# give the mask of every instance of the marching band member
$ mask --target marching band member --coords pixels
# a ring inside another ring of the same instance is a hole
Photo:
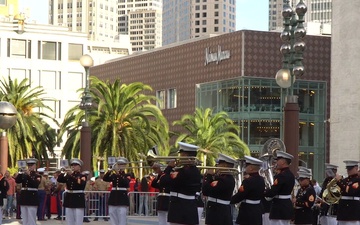
[[[245,161],[246,163],[245,172],[250,175],[248,179],[244,179],[238,191],[231,199],[231,204],[233,204],[241,202],[237,219],[235,223],[242,225],[262,225],[262,220],[263,208],[261,202],[265,188],[265,182],[263,177],[259,173],[263,161],[257,159],[250,156],[245,156]]]
[[[338,210],[337,215],[338,225],[359,225],[360,223],[360,179],[358,175],[358,165],[359,161],[345,160],[346,168],[348,177],[342,179],[341,175],[337,174],[335,177],[337,181],[337,185],[341,188],[341,197],[339,201]]]
[[[68,225],[79,225],[83,224],[84,213],[85,205],[85,196],[84,191],[86,184],[87,179],[85,175],[80,172],[83,161],[76,158],[70,159],[70,164],[72,172],[68,171],[67,173],[62,173],[58,176],[57,181],[61,183],[66,183],[66,188],[63,205],[65,207],[66,215],[66,221]]]
[[[208,197],[208,200],[206,208],[205,224],[212,225],[233,225],[233,220],[231,210],[230,201],[234,190],[235,184],[234,174],[227,173],[224,171],[218,170],[215,175],[213,170],[208,170],[204,177],[202,188],[203,195]],[[217,167],[233,168],[238,162],[232,158],[228,156],[223,154],[219,154]]]
[[[121,156],[116,163],[117,168],[110,169],[104,174],[103,180],[107,182],[112,182],[112,186],[108,201],[110,221],[111,225],[126,225],[127,218],[126,217],[129,204],[128,190],[130,181],[124,171],[126,167],[127,163],[129,163],[127,159]]]
[[[295,209],[295,215],[294,224],[296,224],[311,225],[313,221],[313,216],[312,207],[314,204],[316,197],[316,193],[313,187],[310,183],[310,179],[312,175],[311,172],[303,171],[299,171],[298,174],[298,178],[300,186],[300,188],[297,192],[296,197],[293,201]]]
[[[274,182],[270,189],[265,190],[265,197],[273,198],[272,201],[269,218],[272,225],[286,225],[290,224],[290,220],[293,219],[294,211],[291,199],[291,195],[295,182],[295,177],[291,171],[290,172],[289,166],[293,157],[291,154],[281,151],[277,151],[276,164],[276,168],[280,172],[274,176]]]
[[[23,221],[23,225],[36,225],[36,220],[37,208],[39,203],[38,194],[38,187],[40,183],[41,177],[36,171],[36,164],[38,160],[34,158],[30,158],[26,160],[28,170],[22,171],[19,172],[15,180],[17,184],[22,184],[20,197],[19,201],[21,212],[21,216]]]
[[[151,186],[159,190],[159,193],[157,197],[157,203],[156,207],[158,216],[159,224],[160,225],[168,225],[167,218],[168,213],[169,201],[170,192],[169,188],[164,186],[160,185],[160,181],[165,174],[166,173],[161,170],[161,165],[157,163],[154,163],[152,167],[153,171],[157,174],[156,178],[152,181]]]
[[[195,162],[187,162],[191,160],[184,160],[183,166],[175,171],[171,170],[175,167],[175,161],[170,161],[167,168],[164,170],[165,174],[161,180],[160,184],[167,187],[170,187],[170,200],[168,214],[168,222],[173,225],[178,224],[199,224],[199,220],[197,208],[196,193],[200,191],[201,187],[201,175],[199,169],[196,167]],[[179,150],[178,152],[180,156],[191,157],[196,157],[198,146],[193,145],[181,142],[178,142],[179,146]]]
[[[320,209],[320,215],[319,222],[320,224],[333,225],[337,225],[336,217],[337,213],[338,204],[332,204],[326,203],[319,199],[316,204]],[[320,198],[322,198],[324,192],[327,188],[328,183],[332,180],[333,180],[337,172],[337,170],[338,166],[333,164],[327,163],[325,163],[325,174],[326,178],[324,180],[322,184],[320,195]]]

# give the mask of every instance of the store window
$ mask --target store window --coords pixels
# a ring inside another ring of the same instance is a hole
[[[39,59],[48,60],[61,60],[61,43],[59,42],[53,42],[43,41],[39,41],[38,50],[38,57]]]
[[[81,44],[75,44],[69,43],[69,53],[68,60],[79,60],[80,58],[83,54],[83,45]]]
[[[176,89],[168,89],[167,97],[168,96],[167,108],[172,109],[172,108],[176,108],[177,106],[177,96]]]
[[[165,109],[165,90],[160,90],[156,92],[156,96],[158,100],[156,103],[157,107],[160,109]]]
[[[8,57],[25,58],[31,58],[31,42],[30,40],[14,39],[8,39],[7,44],[7,55]]]

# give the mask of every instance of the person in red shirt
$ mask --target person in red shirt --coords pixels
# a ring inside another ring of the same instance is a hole
[[[130,208],[129,206],[130,211],[129,214],[132,215],[135,213],[135,188],[136,180],[134,175],[135,174],[131,172],[127,178],[130,180],[129,185],[129,192]]]
[[[12,207],[15,194],[16,190],[16,184],[15,180],[11,175],[10,177],[10,172],[7,170],[5,173],[5,178],[7,181],[9,185],[9,190],[7,192],[7,199],[6,212],[5,212],[9,218],[9,220],[12,216]]]

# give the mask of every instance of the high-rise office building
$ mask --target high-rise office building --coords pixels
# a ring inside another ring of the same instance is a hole
[[[129,35],[133,51],[138,51],[147,50],[161,46],[161,39],[162,5],[161,0],[74,0],[49,0],[50,8],[50,24],[66,26],[72,31],[82,32],[87,33],[90,40],[99,41],[117,41],[119,34]]]
[[[307,23],[312,22],[322,24],[330,24],[332,15],[332,0],[305,0],[304,2],[308,9],[305,15],[305,22]],[[283,30],[283,19],[282,15],[283,5],[284,5],[283,0],[269,0],[269,31],[278,30]],[[289,0],[289,4],[295,8],[299,0]]]
[[[149,50],[158,47],[162,45],[162,0],[118,0],[118,28],[120,34],[128,34],[130,37],[130,41],[132,45],[132,51],[138,51]]]
[[[210,34],[222,34],[235,31],[236,25],[236,0],[163,0],[163,33],[162,40],[163,45],[174,43]]]

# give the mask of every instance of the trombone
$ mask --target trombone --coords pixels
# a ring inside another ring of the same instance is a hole
[[[236,168],[228,167],[224,167],[208,166],[197,166],[198,169],[212,169],[219,170],[218,173],[219,174],[227,174],[236,176],[237,175],[241,174],[244,171],[240,171]]]
[[[168,162],[172,160],[175,160],[176,165],[188,164],[193,165],[198,165],[202,163],[201,161],[194,156],[159,156],[154,154],[152,150],[149,150],[146,158],[147,164],[151,166],[155,163],[153,162],[163,161]]]

